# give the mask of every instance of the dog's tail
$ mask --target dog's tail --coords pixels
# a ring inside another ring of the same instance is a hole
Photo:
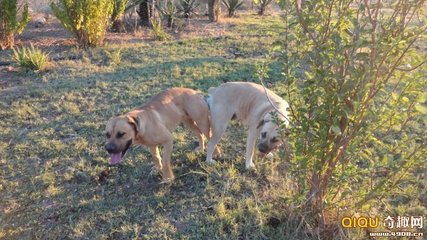
[[[210,87],[208,90],[208,94],[211,95],[215,92],[216,88],[217,87]]]
[[[208,96],[206,97],[206,101],[208,104],[209,109],[211,108],[212,104],[212,94],[215,92],[216,88],[214,87],[210,87],[208,90]]]

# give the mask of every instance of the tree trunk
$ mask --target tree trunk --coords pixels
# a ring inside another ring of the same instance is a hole
[[[139,10],[137,10],[138,15],[140,16],[142,26],[151,26],[150,20],[151,21],[155,16],[155,0],[146,0],[139,4]]]
[[[311,177],[311,187],[309,193],[307,197],[310,201],[309,200],[309,204],[311,208],[311,212],[312,216],[316,219],[318,223],[323,224],[324,208],[323,204],[324,198],[324,191],[323,187],[321,183],[321,178],[320,173],[314,172],[312,176]]]
[[[219,0],[208,0],[208,10],[209,20],[212,22],[217,22],[219,17]]]
[[[148,3],[147,1],[143,1],[139,6],[139,10],[137,10],[137,12],[140,18],[140,22],[142,26],[149,26],[150,22],[149,10]]]
[[[266,7],[262,5],[260,5],[259,9],[258,14],[262,16],[263,14],[264,16],[265,10]]]

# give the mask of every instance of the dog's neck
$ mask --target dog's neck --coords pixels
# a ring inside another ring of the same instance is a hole
[[[145,128],[144,123],[145,122],[141,119],[143,115],[142,112],[145,110],[137,109],[139,110],[134,110],[130,112],[127,114],[126,115],[128,118],[130,123],[134,126],[135,134],[135,140],[137,140],[138,142],[139,138],[141,138]]]

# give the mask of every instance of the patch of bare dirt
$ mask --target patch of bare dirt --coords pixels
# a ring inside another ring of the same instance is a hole
[[[32,44],[44,50],[53,54],[65,51],[71,48],[76,45],[76,42],[70,33],[65,29],[62,26],[56,18],[51,18],[53,19],[49,19],[45,26],[36,28],[34,23],[29,23],[21,35],[17,37],[17,42],[16,42],[18,46],[26,46]]]
[[[68,50],[76,46],[76,42],[72,35],[65,29],[62,26],[55,17],[50,17],[45,26],[37,28],[34,21],[29,23],[22,34],[16,38],[16,46],[27,46],[31,44],[51,53],[52,54],[60,53]],[[189,19],[183,19],[185,28],[178,32],[166,29],[167,31],[178,39],[208,36],[220,36],[231,32],[235,24],[228,22],[228,19],[224,18],[218,23],[210,23],[206,16],[200,16]],[[107,32],[105,40],[106,44],[116,44],[139,43],[153,40],[149,29],[142,27],[135,31],[129,30],[125,33],[117,33]]]

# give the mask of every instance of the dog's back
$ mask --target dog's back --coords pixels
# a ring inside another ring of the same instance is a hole
[[[263,116],[265,113],[274,109],[271,105],[267,97],[266,92],[274,105],[282,110],[282,106],[287,105],[286,101],[268,89],[264,89],[261,85],[249,82],[227,82],[215,88],[210,88],[208,91],[208,96],[207,101],[212,111],[217,111],[228,116],[236,116],[245,123],[247,118],[253,119],[253,116]]]

